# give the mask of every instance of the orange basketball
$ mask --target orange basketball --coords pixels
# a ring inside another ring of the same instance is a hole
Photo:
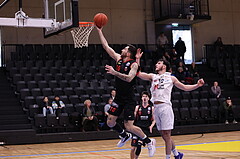
[[[95,15],[94,18],[94,24],[99,28],[100,28],[107,24],[108,20],[108,17],[103,13],[99,13]]]

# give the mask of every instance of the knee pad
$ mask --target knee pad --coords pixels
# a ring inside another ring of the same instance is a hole
[[[135,153],[138,157],[139,156],[141,152],[141,147],[142,145],[139,141],[135,152]]]

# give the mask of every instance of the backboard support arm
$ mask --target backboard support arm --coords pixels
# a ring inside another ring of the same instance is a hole
[[[54,19],[35,18],[31,18],[26,15],[22,10],[22,8],[21,7],[19,11],[15,13],[15,18],[4,18],[0,17],[0,26],[6,26],[23,27],[29,27],[46,28],[55,28],[57,25],[56,20]]]
[[[1,6],[0,4],[0,9],[7,4],[10,0],[4,0],[4,2],[2,2]]]

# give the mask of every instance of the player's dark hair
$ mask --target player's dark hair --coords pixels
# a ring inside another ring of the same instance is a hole
[[[143,95],[147,95],[150,99],[150,94],[146,91],[144,91],[141,93],[141,98]]]
[[[166,60],[164,59],[160,59],[156,62],[162,61],[160,62],[164,62],[162,63],[166,66],[166,70],[167,72],[170,71],[171,65],[170,67],[170,63]]]
[[[131,58],[130,56],[131,59],[135,59],[136,57],[135,58],[137,51],[136,47],[130,44],[126,45],[129,46],[128,50],[131,54]]]

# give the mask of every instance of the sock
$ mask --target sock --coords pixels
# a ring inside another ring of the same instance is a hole
[[[149,143],[152,141],[145,135],[142,139],[143,142],[148,144]]]
[[[166,159],[170,159],[171,157],[171,155],[166,155]]]
[[[116,124],[114,127],[112,127],[114,130],[118,132],[121,137],[126,137],[127,135],[123,128],[117,123]]]
[[[173,149],[172,152],[174,155],[174,156],[178,156],[179,155],[177,150],[175,149]]]

